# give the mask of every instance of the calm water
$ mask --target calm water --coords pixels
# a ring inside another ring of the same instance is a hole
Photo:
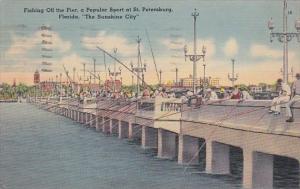
[[[142,150],[138,144],[134,144],[126,140],[121,140],[114,137],[105,136],[97,132],[93,129],[88,129],[66,118],[45,111],[28,104],[0,104],[0,189],[111,189],[186,189],[213,189],[226,188],[230,189],[241,188],[241,161],[233,160],[232,165],[235,175],[231,176],[212,176],[201,174],[190,174],[196,170],[190,169],[185,173],[182,166],[177,165],[174,161],[161,160],[157,159],[152,151],[148,151]],[[241,159],[241,154],[232,152],[234,158]],[[295,178],[288,178],[291,183]]]

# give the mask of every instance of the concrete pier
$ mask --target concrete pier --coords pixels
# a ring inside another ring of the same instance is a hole
[[[229,174],[230,172],[230,156],[229,152],[230,146],[225,144],[220,143],[209,140],[206,140],[206,171],[207,173],[216,174]]]
[[[111,119],[110,124],[110,134],[114,135],[118,134],[119,124],[119,120]]]
[[[107,117],[103,117],[102,122],[102,132],[106,134],[109,134],[110,132],[111,119]]]
[[[80,112],[80,123],[83,124],[85,123],[85,112]]]
[[[181,164],[185,164],[194,165],[199,163],[199,148],[200,148],[199,144],[199,140],[198,138],[185,135],[179,135],[178,144],[178,163]]]
[[[96,116],[94,114],[90,113],[90,127],[95,128],[96,124]]]
[[[177,147],[176,134],[172,132],[166,130],[160,129],[158,129],[158,155],[156,155],[160,158],[171,159],[175,159],[177,155]]]
[[[77,110],[76,115],[77,115],[76,118],[78,119],[76,119],[79,124],[81,120],[80,119],[80,115],[81,115],[79,110]]]
[[[144,149],[149,148],[157,148],[158,134],[158,133],[157,129],[145,126],[142,126],[142,146]]]
[[[123,138],[128,138],[129,131],[128,122],[123,121],[119,121],[118,134],[118,138],[122,139]]]
[[[300,153],[299,149],[300,143],[300,131],[299,122],[287,123],[285,121],[284,115],[276,116],[263,116],[267,111],[266,107],[270,106],[271,101],[247,101],[241,102],[230,100],[225,102],[206,104],[204,108],[199,108],[192,111],[188,111],[178,112],[186,106],[180,102],[175,103],[169,99],[151,99],[148,101],[142,99],[136,111],[125,116],[114,117],[114,113],[118,112],[123,107],[106,110],[107,104],[106,100],[98,101],[97,106],[93,103],[81,105],[73,109],[60,104],[54,108],[49,108],[49,104],[41,103],[39,107],[73,119],[85,124],[96,125],[96,130],[101,130],[105,133],[116,134],[119,138],[140,139],[142,148],[158,148],[158,158],[177,159],[179,164],[199,164],[199,153],[203,159],[201,152],[205,153],[206,165],[206,172],[210,174],[230,174],[230,149],[233,145],[243,151],[243,187],[247,189],[266,188],[273,188],[273,179],[279,179],[273,176],[273,156],[279,156],[292,158],[300,162]],[[295,120],[300,120],[300,106],[296,104],[294,108]],[[234,106],[235,110],[232,114],[232,118],[224,120],[224,112],[231,112]],[[92,123],[94,117],[91,113],[98,110],[97,115],[104,115],[97,117],[96,121]],[[200,148],[203,139],[205,139],[205,150]],[[150,110],[142,107],[147,106],[151,107],[151,103],[156,105]],[[175,113],[170,116],[160,118],[167,113]],[[89,109],[91,112],[84,112]]]
[[[134,123],[129,122],[128,125],[129,129],[128,130],[128,138],[131,139],[141,139],[142,131],[142,126]]]
[[[96,121],[95,125],[96,131],[102,131],[102,127],[101,126],[103,117],[99,116],[96,115],[95,123]]]
[[[84,122],[86,126],[89,126],[90,117],[90,113],[88,112],[86,112],[85,115],[85,122]]]
[[[243,176],[243,184],[244,188],[251,189],[268,188],[272,188],[273,186],[273,157],[272,155],[256,152],[249,150],[244,150],[243,152],[244,160],[243,165],[244,163]]]

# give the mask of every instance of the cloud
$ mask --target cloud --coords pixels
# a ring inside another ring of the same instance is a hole
[[[68,51],[70,50],[72,45],[71,42],[63,40],[57,32],[52,31],[47,34],[50,35],[50,33],[52,37],[46,38],[41,36],[46,33],[43,31],[38,31],[29,37],[19,36],[12,34],[12,43],[10,47],[4,52],[4,55],[6,59],[14,59],[17,57],[22,57],[27,56],[30,51],[35,49],[37,47],[43,47],[50,48],[54,51],[58,51],[59,53],[63,53]],[[42,45],[42,44],[43,39],[49,42],[52,42],[52,44]]]
[[[223,51],[226,56],[231,58],[237,55],[239,48],[237,41],[235,38],[232,37],[227,40],[223,49]]]
[[[252,44],[250,48],[250,52],[251,56],[255,57],[259,57],[274,58],[274,59],[281,58],[282,56],[282,51],[273,49],[265,45],[259,44]]]
[[[252,57],[256,57],[257,58],[261,57],[266,58],[271,58],[275,59],[282,58],[282,54],[283,54],[281,50],[276,50],[269,47],[265,45],[259,44],[252,44],[250,47],[250,53]]]
[[[101,31],[94,37],[90,37],[86,36],[81,39],[81,42],[85,48],[92,50],[95,50],[97,45],[98,46],[102,47],[109,52],[113,52],[113,49],[116,48],[118,49],[117,54],[128,56],[137,54],[137,44],[132,42],[128,41],[128,39],[121,35],[108,33],[105,31]],[[141,44],[141,48],[142,50],[142,46]]]

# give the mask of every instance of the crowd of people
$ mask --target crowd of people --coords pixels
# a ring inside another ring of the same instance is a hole
[[[165,88],[161,87],[154,89],[147,87],[142,90],[139,95],[133,91],[128,91],[112,92],[108,90],[102,90],[95,92],[81,92],[79,96],[80,100],[82,100],[86,97],[103,97],[115,99],[122,99],[130,101],[133,101],[141,99],[149,99],[157,97],[168,98],[180,98],[183,103],[187,103],[188,106],[194,105],[198,106],[205,103],[210,100],[210,101],[225,100],[234,99],[240,101],[249,100],[253,100],[253,97],[249,93],[247,89],[236,86],[230,90],[211,88],[206,88],[200,87],[195,93],[190,90],[182,91],[166,90]],[[276,85],[276,89],[278,96],[273,99],[268,113],[275,115],[279,115],[281,112],[281,107],[286,105],[286,114],[288,118],[286,121],[289,122],[294,122],[293,113],[291,108],[295,103],[300,101],[300,74],[296,74],[296,81],[290,86],[281,79],[278,79]]]

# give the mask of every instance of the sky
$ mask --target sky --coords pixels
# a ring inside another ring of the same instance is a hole
[[[228,75],[231,71],[231,59],[237,60],[235,69],[238,74],[238,83],[255,84],[262,82],[273,83],[281,76],[280,70],[282,66],[282,44],[276,39],[271,43],[267,23],[271,16],[275,24],[275,31],[282,32],[282,18],[283,0],[163,0],[116,0],[112,1],[104,0],[51,0],[0,0],[0,82],[12,83],[15,78],[17,83],[21,82],[32,84],[34,70],[51,69],[51,73],[41,72],[42,80],[55,79],[58,74],[63,73],[63,80],[65,77],[63,66],[72,74],[72,69],[76,69],[76,80],[83,77],[83,62],[88,70],[93,70],[93,58],[96,58],[96,69],[99,73],[102,80],[106,78],[105,69],[114,70],[114,61],[107,56],[105,57],[106,69],[105,68],[103,53],[96,48],[98,46],[113,54],[113,49],[117,47],[116,57],[128,66],[137,64],[137,36],[141,37],[141,59],[147,66],[145,77],[147,83],[154,84],[158,82],[157,76],[151,53],[150,45],[153,51],[158,70],[162,70],[162,82],[167,83],[175,80],[175,67],[179,69],[179,78],[188,77],[192,72],[192,62],[185,60],[183,48],[187,44],[188,54],[193,53],[193,19],[191,15],[195,9],[199,13],[196,24],[198,54],[201,54],[202,45],[206,47],[205,61],[201,60],[197,63],[197,77],[203,77],[203,64],[206,64],[206,75],[220,79],[222,85],[229,85]],[[294,38],[289,44],[289,67],[293,67],[294,73],[300,72],[300,43]],[[288,7],[288,28],[290,32],[296,32],[294,25],[295,20],[300,18],[300,0],[288,0]],[[131,73],[120,65],[116,65],[118,70],[121,66],[122,79],[125,84],[131,84]],[[107,9],[107,12],[91,13],[96,19],[87,19],[83,16],[87,9]],[[98,14],[103,15],[116,15],[125,17],[126,15],[131,19],[97,19]],[[170,10],[166,12],[150,12],[142,11],[143,8],[158,8]],[[59,19],[59,14],[66,16],[77,15],[80,19]],[[50,12],[53,8],[65,9],[63,13]],[[40,26],[50,26],[52,31],[41,31]],[[124,8],[124,12],[109,12],[111,8],[116,10]],[[42,40],[50,41],[52,45],[43,45]],[[67,8],[77,9],[77,12],[67,12]],[[32,8],[41,10],[38,12],[27,12]],[[41,65],[45,62],[52,62],[51,66]],[[45,52],[40,49],[47,48],[53,51]],[[42,55],[50,55],[50,59],[43,58]],[[41,37],[49,34],[51,38]],[[132,11],[137,7],[140,11]],[[148,32],[149,41],[145,32]],[[131,11],[125,12],[130,7]]]

